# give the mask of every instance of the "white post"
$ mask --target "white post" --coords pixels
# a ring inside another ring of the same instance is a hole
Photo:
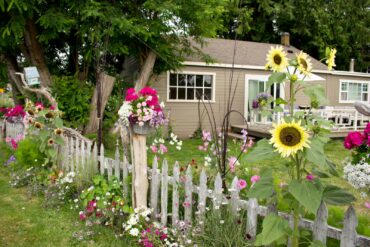
[[[133,155],[134,153],[133,162],[133,184],[132,182],[133,188],[133,192],[132,196],[133,196],[132,200],[134,208],[147,207],[148,180],[147,175],[147,160],[146,139],[146,135],[133,134]]]

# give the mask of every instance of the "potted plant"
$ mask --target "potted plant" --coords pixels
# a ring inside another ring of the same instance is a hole
[[[163,110],[164,106],[163,103],[159,104],[158,97],[156,90],[150,87],[145,87],[138,92],[133,88],[129,88],[126,93],[125,101],[121,107],[118,113],[122,122],[126,126],[131,125],[135,134],[143,135],[147,135],[150,131],[152,127],[157,127],[166,124],[168,120],[165,117]]]

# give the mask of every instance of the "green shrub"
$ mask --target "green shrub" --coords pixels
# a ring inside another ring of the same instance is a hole
[[[89,115],[90,107],[90,102],[92,98],[93,93],[93,89],[92,85],[86,82],[79,81],[78,79],[72,76],[65,76],[61,77],[54,77],[54,83],[52,89],[53,94],[57,100],[59,109],[64,113],[63,118],[65,121],[65,125],[71,127],[75,128],[80,127],[87,123]]]
[[[17,166],[20,167],[24,167],[28,168],[31,167],[38,166],[43,163],[46,157],[39,149],[40,143],[36,140],[32,138],[26,138],[18,143],[18,147],[15,152],[16,162]]]

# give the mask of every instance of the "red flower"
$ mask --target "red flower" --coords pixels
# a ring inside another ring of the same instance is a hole
[[[359,132],[349,132],[346,138],[345,137],[344,144],[345,148],[350,149],[354,147],[358,147],[358,146],[362,145],[365,138],[365,136]]]
[[[130,88],[126,91],[126,95],[125,100],[128,101],[133,101],[139,98],[139,97],[136,93],[135,89],[134,88]]]

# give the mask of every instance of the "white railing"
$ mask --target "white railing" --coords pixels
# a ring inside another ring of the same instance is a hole
[[[315,109],[311,111],[311,112],[320,116],[327,120],[331,120],[334,124],[331,130],[332,131],[358,130],[364,129],[369,121],[370,123],[370,117],[364,115],[358,112],[353,108],[334,108],[330,109]],[[260,123],[265,124],[271,124],[271,122],[275,122],[279,123],[284,116],[288,114],[288,111],[281,112],[275,113],[270,117],[263,117],[257,112],[251,111],[250,122],[252,124]],[[300,112],[304,111],[307,112],[310,110],[301,110],[295,109],[294,112]]]

